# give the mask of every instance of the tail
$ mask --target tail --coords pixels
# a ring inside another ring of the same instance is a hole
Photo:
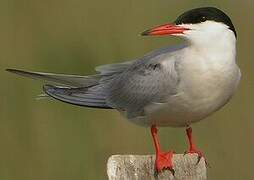
[[[48,95],[58,100],[68,103],[81,106],[97,108],[108,109],[114,109],[106,103],[106,96],[104,93],[103,88],[99,86],[101,85],[90,87],[72,88],[64,87],[60,87],[49,85],[44,85],[43,88],[44,92]]]
[[[76,105],[97,108],[112,109],[114,108],[107,104],[107,90],[106,86],[111,80],[130,66],[133,62],[131,61],[127,62],[114,64],[110,64],[97,67],[96,70],[99,74],[85,76],[58,74],[49,73],[26,71],[14,69],[5,69],[9,72],[17,74],[26,77],[52,82],[57,85],[44,85],[43,89],[46,94],[40,95],[39,98],[49,97],[49,96],[58,100],[68,103]]]
[[[106,95],[104,95],[104,89],[102,89],[102,85],[99,85],[100,75],[83,76],[72,75],[58,74],[26,71],[14,69],[5,69],[9,72],[17,74],[22,76],[51,82],[57,85],[44,85],[43,89],[46,94],[40,95],[38,99],[47,97],[51,97],[64,102],[76,105],[89,107],[109,109],[113,108],[106,104]]]

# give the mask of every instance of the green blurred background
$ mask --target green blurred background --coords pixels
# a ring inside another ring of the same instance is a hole
[[[234,1],[215,0],[211,1],[147,0],[109,0],[105,1],[93,0],[0,0],[0,20],[1,24],[0,37],[0,79],[1,83],[0,94],[0,180],[61,180],[106,179],[106,162],[108,157],[113,154],[147,154],[154,153],[149,130],[132,124],[126,121],[115,111],[100,110],[78,107],[51,100],[35,100],[36,96],[41,93],[42,82],[22,78],[3,71],[7,68],[15,68],[39,71],[88,75],[94,72],[94,66],[109,63],[120,62],[138,57],[151,50],[159,47],[182,42],[178,39],[167,37],[162,38],[146,37],[139,36],[140,32],[150,27],[172,21],[182,12],[191,8],[210,5],[219,7],[230,15],[238,32],[238,61],[243,74],[240,86],[232,101],[225,107],[206,120],[194,125],[194,134],[199,148],[203,150],[212,168],[208,169],[209,179],[218,179],[245,180],[254,179],[253,171],[254,133],[254,108],[253,104],[254,74],[253,44],[254,20],[254,2],[250,0]],[[161,128],[160,133],[162,144],[165,149],[171,148],[180,153],[186,149],[186,139],[184,129]]]

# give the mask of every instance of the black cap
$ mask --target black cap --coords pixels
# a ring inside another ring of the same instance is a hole
[[[207,20],[224,23],[226,25],[230,28],[229,29],[233,31],[236,37],[237,37],[237,34],[233,24],[230,18],[222,11],[217,8],[213,7],[200,7],[202,8],[198,8],[190,10],[184,13],[177,18],[175,22],[176,25],[181,24],[195,24],[207,21]]]

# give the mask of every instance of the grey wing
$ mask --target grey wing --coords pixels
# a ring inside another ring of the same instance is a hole
[[[51,97],[64,102],[76,105],[88,107],[99,108],[108,109],[112,109],[112,107],[107,104],[106,101],[106,95],[103,89],[103,86],[99,85],[97,85],[90,87],[73,88],[67,87],[61,87],[49,85],[44,85],[43,88],[44,92]]]
[[[13,69],[8,69],[8,71],[24,76],[36,79],[40,79],[59,84],[64,86],[60,86],[44,85],[44,92],[51,97],[69,103],[76,105],[103,108],[110,108],[125,109],[133,115],[135,112],[139,112],[148,104],[152,102],[162,102],[167,98],[168,94],[173,93],[177,83],[177,76],[172,64],[172,72],[168,71],[159,63],[151,63],[151,61],[156,60],[156,58],[164,54],[167,54],[183,47],[175,49],[167,48],[160,49],[148,54],[143,58],[137,61],[131,61],[123,63],[113,64],[100,66],[95,69],[100,73],[95,75],[85,76],[68,75],[25,71]],[[149,63],[146,63],[147,59]]]
[[[38,72],[26,71],[15,69],[5,69],[9,72],[17,74],[25,77],[29,77],[29,78],[42,80],[55,83],[55,84],[62,85],[70,87],[85,87],[93,85],[98,84],[99,77],[98,75],[86,76],[74,75],[58,74],[50,73]]]
[[[96,70],[100,73],[97,75],[99,79],[96,84],[90,86],[74,88],[68,87],[61,87],[49,85],[45,85],[43,89],[46,94],[52,97],[61,101],[76,105],[97,108],[112,109],[113,107],[109,105],[106,101],[107,95],[108,95],[108,91],[107,87],[110,80],[117,76],[130,66],[133,62],[124,62],[126,63],[121,63],[105,65],[97,67]]]
[[[61,74],[50,73],[40,72],[27,71],[15,69],[6,69],[6,71],[22,76],[34,79],[42,80],[55,83],[55,84],[62,85],[70,87],[86,87],[98,84],[101,79],[105,80],[108,79],[112,78],[116,75],[122,72],[127,68],[134,62],[132,61],[127,61],[127,62],[111,64],[104,65],[98,66],[95,69],[99,74],[92,75],[86,76],[77,75]]]
[[[105,76],[110,76],[114,75],[113,76],[119,73],[121,73],[134,63],[134,61],[128,61],[121,63],[110,64],[98,66],[94,69],[98,72],[100,72],[100,75]]]
[[[171,95],[176,93],[177,86],[179,82],[179,77],[177,71],[177,61],[171,58],[166,64],[161,61],[156,59],[148,60],[144,59],[137,62],[132,65],[127,71],[123,72],[120,76],[110,83],[110,89],[109,94],[107,100],[109,104],[113,107],[117,109],[127,111],[127,118],[133,118],[137,116],[143,116],[144,108],[148,105],[152,103],[162,103],[166,102]]]
[[[48,73],[27,71],[20,70],[14,69],[7,69],[7,71],[26,77],[47,81],[52,83],[55,85],[44,85],[43,89],[46,94],[39,95],[39,98],[52,97],[58,100],[72,104],[77,105],[89,107],[104,108],[113,108],[106,103],[107,91],[105,87],[108,83],[112,79],[117,76],[130,66],[133,62],[125,62],[123,63],[112,64],[100,66],[96,70],[100,73],[93,75],[85,76],[73,75],[69,75]]]

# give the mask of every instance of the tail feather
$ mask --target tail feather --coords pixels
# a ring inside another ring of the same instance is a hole
[[[38,99],[46,98],[51,97],[64,102],[76,105],[89,107],[109,109],[114,109],[106,102],[107,96],[107,88],[105,88],[111,80],[121,73],[130,66],[133,62],[130,61],[128,62],[114,64],[110,64],[97,67],[96,70],[98,74],[86,76],[70,75],[62,74],[58,74],[39,72],[26,71],[15,69],[6,69],[6,71],[20,75],[26,77],[47,81],[53,83],[53,85],[44,85],[43,89],[45,93],[37,98]]]
[[[96,88],[93,87],[94,90],[90,90],[90,88],[76,88],[60,87],[49,85],[44,85],[43,88],[44,92],[48,95],[58,100],[68,103],[81,106],[91,107],[95,108],[112,109],[106,102],[106,98],[105,97],[98,89],[100,89],[101,88],[97,88],[97,91],[95,90]]]

